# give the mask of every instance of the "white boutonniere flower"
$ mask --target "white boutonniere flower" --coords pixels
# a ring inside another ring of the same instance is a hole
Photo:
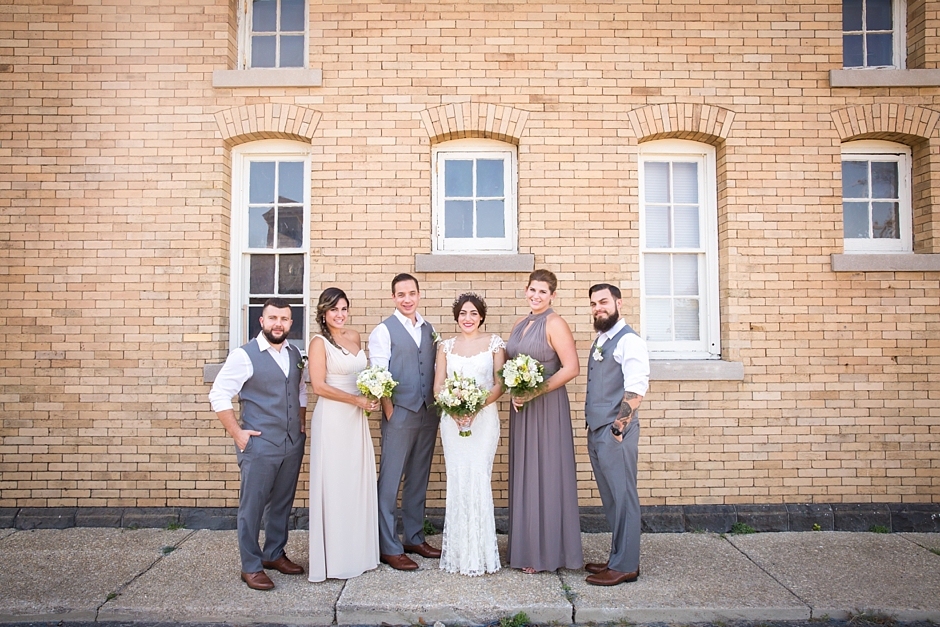
[[[306,368],[308,361],[308,357],[305,355],[301,355],[300,361],[299,361],[297,365],[298,369],[303,370]]]
[[[433,344],[436,345],[441,341],[440,335],[435,331],[433,329],[431,335]]]
[[[602,348],[599,346],[595,346],[592,357],[593,357],[594,361],[598,362],[602,362],[604,358],[603,355]]]

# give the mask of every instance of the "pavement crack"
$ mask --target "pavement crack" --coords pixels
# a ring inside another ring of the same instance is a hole
[[[343,583],[336,597],[336,599],[333,605],[333,625],[338,625],[338,606],[343,593],[348,582],[348,580],[343,580]]]
[[[575,617],[576,613],[574,601],[576,595],[572,592],[570,587],[565,580],[563,574],[559,571],[555,573],[559,579],[564,595],[571,608],[571,623],[576,624]]]
[[[115,590],[109,593],[104,601],[96,607],[94,622],[99,622],[99,617],[100,611],[107,603],[116,598],[129,586],[152,569],[164,559],[170,553],[161,553],[154,562],[142,571],[138,573],[128,581],[121,585]],[[173,545],[169,545],[177,549],[182,545],[198,531],[189,529],[189,532]]]
[[[721,533],[721,537],[749,561],[774,581],[796,598],[808,608],[810,613],[810,618],[813,618],[814,609],[812,604],[798,594],[789,586],[757,562],[749,555],[732,541],[725,535]]]

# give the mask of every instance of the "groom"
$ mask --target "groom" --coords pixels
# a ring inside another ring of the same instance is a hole
[[[384,419],[381,423],[381,455],[378,482],[380,560],[397,570],[416,570],[419,566],[404,553],[413,553],[428,558],[439,558],[442,552],[427,544],[424,537],[424,521],[426,493],[438,429],[439,417],[434,405],[433,388],[436,349],[434,329],[416,312],[420,297],[418,280],[410,274],[403,273],[394,277],[391,285],[396,311],[373,330],[368,341],[372,366],[387,367],[397,384],[392,399],[382,398]],[[405,543],[400,541],[396,529],[395,513],[397,497],[400,485],[402,489],[401,508]]]

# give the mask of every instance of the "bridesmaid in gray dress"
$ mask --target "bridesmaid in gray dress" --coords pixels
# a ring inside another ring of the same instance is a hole
[[[580,569],[583,563],[570,406],[565,384],[579,375],[579,362],[574,340],[567,323],[551,309],[557,285],[556,275],[547,270],[536,270],[530,275],[525,297],[533,313],[516,321],[506,348],[508,359],[524,353],[544,364],[547,383],[536,395],[513,398],[510,414],[509,501],[509,566],[530,573],[555,570],[559,568]]]

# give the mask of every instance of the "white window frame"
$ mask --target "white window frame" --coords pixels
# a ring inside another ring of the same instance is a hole
[[[875,69],[906,69],[907,45],[906,41],[907,33],[907,0],[892,0],[893,40],[893,61],[892,65],[874,66],[863,65],[859,66],[842,66],[846,69],[858,70]],[[843,36],[848,33],[865,35],[868,31],[843,31]],[[867,55],[863,53],[863,63],[867,63]],[[844,0],[842,5],[844,13]],[[863,5],[863,16],[865,10]]]
[[[909,146],[887,141],[867,140],[848,142],[842,145],[841,160],[851,157],[860,157],[867,161],[893,161],[898,163],[899,184],[899,221],[900,239],[879,239],[845,238],[843,233],[843,246],[845,254],[904,254],[913,252],[912,221],[912,152]],[[840,160],[840,198],[842,189],[841,164]]]
[[[272,254],[272,248],[255,249],[248,247],[249,165],[252,161],[304,161],[303,242],[301,248],[276,249],[278,254],[304,254],[303,295],[291,295],[290,298],[302,298],[305,313],[303,323],[306,335],[310,336],[310,262],[311,172],[312,150],[310,145],[288,140],[260,140],[235,147],[232,151],[232,197],[230,227],[230,319],[229,342],[231,350],[244,344],[248,328],[250,257],[252,253]],[[300,350],[306,354],[306,337]]]
[[[435,146],[432,151],[432,230],[433,254],[515,254],[518,249],[518,217],[517,197],[518,177],[517,150],[514,145],[494,140],[482,139],[463,139],[449,141]],[[501,238],[445,238],[444,180],[445,174],[441,163],[446,159],[477,159],[489,158],[504,159],[505,236]]]
[[[309,62],[309,0],[304,0],[304,29],[303,64],[299,67],[293,67],[283,68],[277,64],[273,67],[252,68],[251,63],[252,0],[240,0],[240,6],[238,16],[238,60],[237,69],[242,70],[256,69],[265,70],[279,70],[284,69],[288,70],[307,69]],[[279,60],[279,52],[276,52],[276,60]]]
[[[647,341],[651,359],[721,359],[719,303],[718,241],[716,153],[714,146],[686,140],[658,140],[640,144],[638,174],[639,182],[640,250],[641,329],[649,328],[647,321],[645,265],[645,254],[695,252],[699,254],[700,297],[700,332],[698,341]],[[703,245],[700,249],[663,248],[647,248],[646,243],[646,221],[645,162],[696,162],[699,166],[699,227]]]

